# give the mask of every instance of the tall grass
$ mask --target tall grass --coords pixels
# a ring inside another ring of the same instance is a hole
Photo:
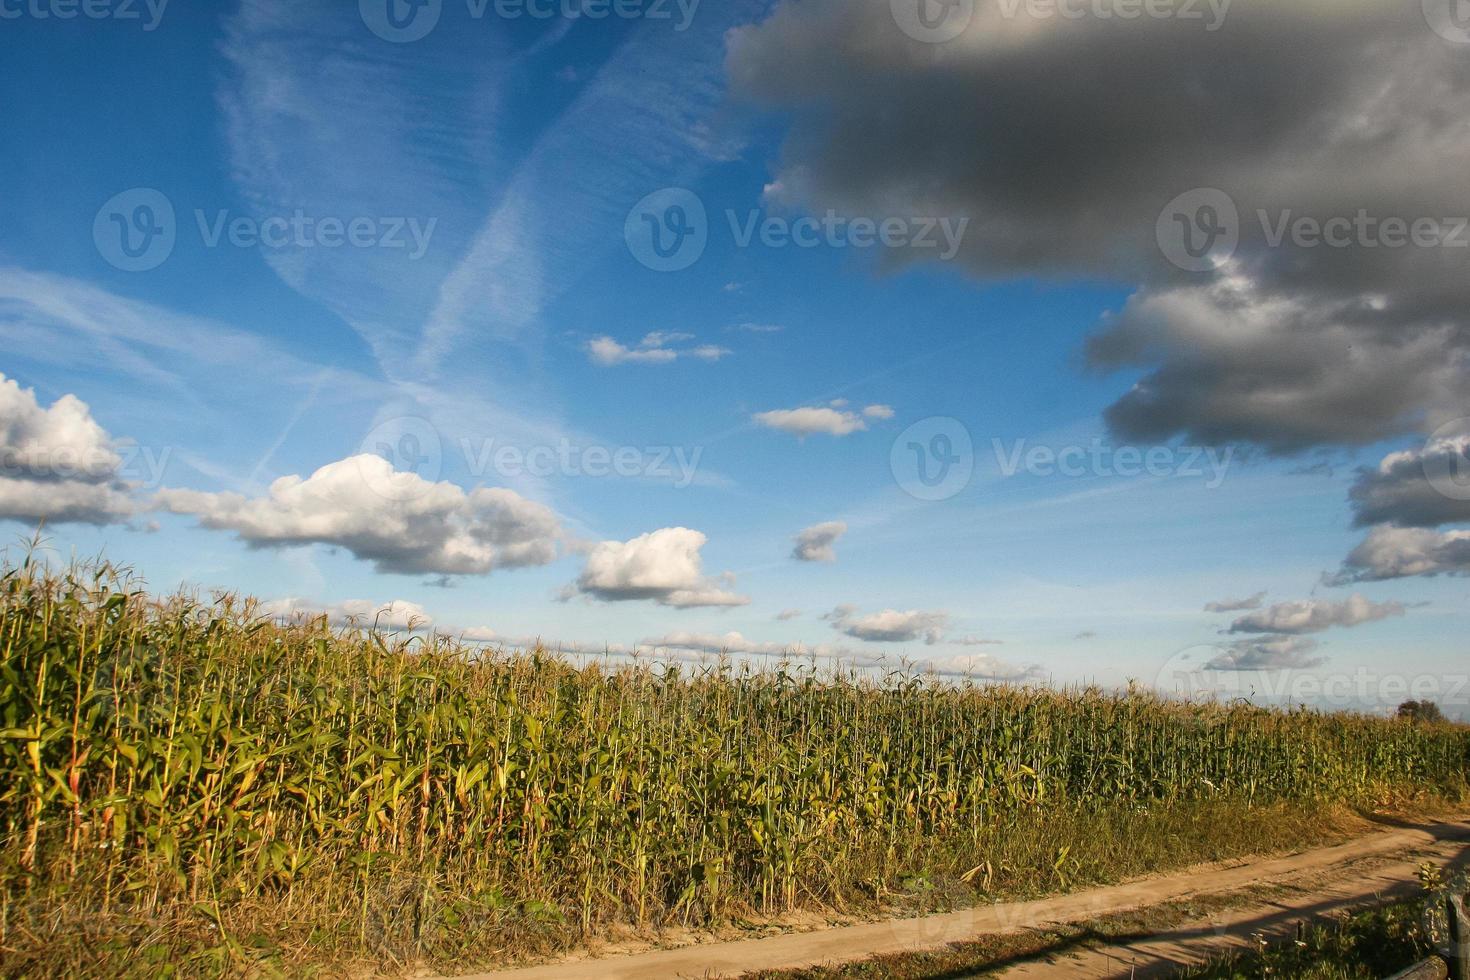
[[[324,621],[274,626],[237,598],[151,600],[105,563],[53,573],[27,561],[0,575],[0,957],[0,974],[53,970],[47,951],[69,936],[71,953],[148,972],[151,955],[192,972],[231,972],[288,947],[299,962],[350,954],[398,964],[468,951],[486,961],[522,949],[563,944],[615,924],[702,924],[731,917],[872,900],[917,871],[946,861],[986,870],[997,832],[1056,815],[1209,803],[1225,814],[1278,803],[1370,803],[1387,795],[1462,785],[1470,750],[1466,730],[1340,715],[1173,703],[1142,694],[954,686],[901,675],[878,681],[790,665],[763,672],[571,664],[543,654],[500,656],[432,637],[388,638],[366,629],[332,631]]]

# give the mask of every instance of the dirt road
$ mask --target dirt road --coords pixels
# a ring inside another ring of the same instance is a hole
[[[1175,927],[1150,933],[1146,939],[1115,943],[1046,957],[1003,969],[974,974],[1011,980],[1039,980],[1165,977],[1186,966],[1199,964],[1226,953],[1251,949],[1258,935],[1276,941],[1291,939],[1301,921],[1421,893],[1415,874],[1422,860],[1465,867],[1470,863],[1470,847],[1463,842],[1439,841],[1390,856],[1352,860],[1336,865],[1285,875],[1273,882],[1281,889],[1268,900],[1248,900],[1205,918],[1196,918]]]
[[[1221,894],[1267,884],[1283,885],[1286,897],[1233,912],[1134,944],[1015,967],[1002,974],[1008,978],[1145,976],[1190,961],[1227,944],[1248,942],[1251,933],[1286,926],[1297,919],[1364,901],[1413,884],[1418,861],[1463,862],[1470,857],[1470,819],[1452,823],[1399,827],[1336,846],[1280,858],[1202,866],[1185,872],[1030,902],[988,906],[922,918],[863,924],[797,934],[713,944],[472,975],[459,980],[666,980],[670,978],[736,977],[753,970],[791,969],[936,948],[984,935],[1006,934],[1062,923],[1079,923],[1105,916],[1200,896]]]

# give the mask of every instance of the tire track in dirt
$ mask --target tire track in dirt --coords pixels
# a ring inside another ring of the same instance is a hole
[[[1289,940],[1296,933],[1297,923],[1388,901],[1411,898],[1422,892],[1415,877],[1420,861],[1429,859],[1463,869],[1470,865],[1470,846],[1458,842],[1443,841],[1413,849],[1409,858],[1382,862],[1370,870],[1358,867],[1358,861],[1285,879],[1286,894],[1268,901],[1243,901],[1239,906],[1154,933],[1137,941],[1116,942],[1052,955],[1005,968],[980,971],[971,976],[1023,980],[1143,978],[1169,976],[1183,967],[1198,965],[1225,954],[1254,949],[1257,935],[1273,941]]]
[[[1041,977],[1104,977],[1142,975],[1145,960],[1187,955],[1190,948],[1205,948],[1208,941],[1249,940],[1251,929],[1267,930],[1273,915],[1288,923],[1336,903],[1351,904],[1412,882],[1417,861],[1402,858],[1366,873],[1352,874],[1350,864],[1418,851],[1448,860],[1470,855],[1470,818],[1453,822],[1400,827],[1333,846],[1277,858],[1225,862],[1035,901],[984,906],[933,916],[868,923],[772,937],[708,944],[461,976],[457,980],[668,980],[672,978],[737,977],[749,971],[791,969],[857,961],[873,956],[920,952],[989,935],[1008,934],[1064,923],[1076,923],[1199,896],[1226,893],[1268,884],[1316,881],[1320,887],[1308,886],[1290,908],[1261,906],[1242,910],[1240,922],[1203,922],[1134,945],[1114,947],[1111,962],[1103,950],[1096,961],[1070,955],[1016,966],[999,975],[1020,980]]]

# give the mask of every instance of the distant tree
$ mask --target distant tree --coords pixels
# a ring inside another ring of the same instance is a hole
[[[1443,713],[1437,704],[1426,699],[1421,701],[1409,700],[1400,705],[1397,711],[1398,718],[1419,722],[1438,723],[1444,721]]]

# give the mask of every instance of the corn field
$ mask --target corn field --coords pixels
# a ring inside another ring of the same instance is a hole
[[[903,675],[876,680],[793,665],[762,671],[572,663],[550,656],[493,654],[432,637],[387,638],[367,629],[333,630],[322,620],[282,626],[259,619],[250,603],[227,597],[153,601],[105,564],[52,572],[28,562],[5,570],[1,590],[0,834],[0,974],[48,972],[37,951],[70,929],[80,951],[188,948],[187,973],[238,972],[255,954],[236,924],[270,918],[275,942],[404,964],[467,948],[491,962],[507,950],[558,946],[615,925],[701,924],[803,908],[838,908],[880,895],[917,869],[951,861],[954,873],[985,866],[996,832],[1053,814],[1224,801],[1241,810],[1284,802],[1370,803],[1386,794],[1461,787],[1470,756],[1470,733],[1460,728],[1238,706],[1177,704],[1144,694],[959,686]]]

